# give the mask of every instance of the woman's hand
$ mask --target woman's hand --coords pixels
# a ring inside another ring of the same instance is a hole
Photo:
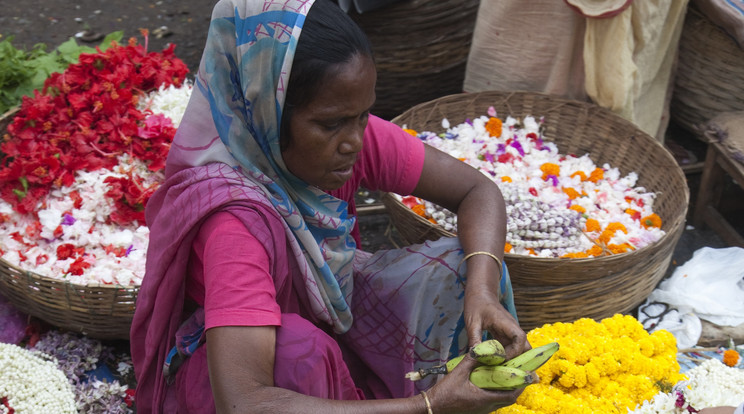
[[[514,318],[500,303],[497,295],[487,290],[475,287],[466,289],[464,316],[470,347],[482,341],[483,332],[488,332],[496,339],[504,345],[508,359],[517,356],[531,348],[525,333]]]
[[[466,355],[453,371],[444,376],[437,384],[427,391],[432,407],[432,411],[437,414],[460,413],[489,413],[497,409],[513,404],[524,389],[509,391],[493,391],[481,389],[469,381],[470,372],[480,364],[469,355]]]

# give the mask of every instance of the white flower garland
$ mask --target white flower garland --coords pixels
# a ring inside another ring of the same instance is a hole
[[[66,280],[75,284],[87,285],[95,283],[114,284],[126,286],[139,285],[144,275],[146,251],[149,237],[149,229],[144,225],[123,227],[105,223],[112,210],[112,203],[104,195],[108,187],[103,181],[109,177],[125,177],[129,171],[143,180],[145,186],[164,180],[164,173],[151,173],[143,162],[131,159],[125,154],[112,170],[102,169],[91,172],[79,171],[76,175],[74,183],[68,187],[55,187],[37,210],[42,229],[39,235],[30,235],[27,229],[35,220],[32,216],[16,213],[8,202],[0,200],[0,224],[0,249],[3,259],[16,266],[49,277]],[[176,128],[179,124],[193,88],[191,82],[186,82],[180,87],[170,86],[151,93],[141,102],[139,109],[169,117]],[[72,257],[59,261],[56,253],[58,247],[65,244],[85,248],[85,261],[91,264],[80,276],[67,273],[71,263],[76,259]],[[74,190],[82,197],[82,205],[76,209],[70,195]],[[125,255],[117,254],[111,248],[127,251]],[[58,227],[63,230],[62,234],[53,234]]]
[[[717,359],[709,359],[687,372],[689,380],[678,383],[671,393],[659,393],[651,400],[638,407],[631,413],[646,414],[689,414],[688,406],[698,410],[718,406],[739,406],[744,400],[744,370],[727,366]]]
[[[56,362],[45,354],[32,352],[11,344],[0,343],[0,398],[6,397],[9,406],[18,414],[49,413],[62,414],[71,413],[77,413],[75,399],[72,388],[65,375],[57,366]],[[4,405],[0,403],[0,413],[7,414],[8,410]]]

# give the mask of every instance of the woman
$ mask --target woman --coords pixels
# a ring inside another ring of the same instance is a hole
[[[476,388],[467,377],[477,363],[469,358],[434,385],[434,377],[413,383],[403,377],[408,371],[442,362],[479,342],[488,332],[507,346],[507,356],[515,356],[530,347],[516,320],[506,268],[501,266],[505,229],[505,207],[496,184],[463,163],[422,144],[396,126],[371,115],[376,75],[367,37],[329,0],[305,1],[221,0],[215,7],[194,91],[168,157],[165,182],[147,205],[147,221],[151,231],[146,274],[141,287],[131,333],[131,344],[137,382],[137,412],[324,412],[416,413],[487,412],[514,402],[519,392],[491,392]],[[359,186],[427,198],[459,213],[459,238],[371,254],[356,250],[353,196]]]

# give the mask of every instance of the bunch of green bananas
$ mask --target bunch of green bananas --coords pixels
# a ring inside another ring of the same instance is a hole
[[[554,342],[529,350],[514,358],[507,360],[504,346],[497,340],[491,339],[482,342],[471,348],[469,352],[472,357],[484,365],[475,368],[470,375],[470,381],[480,388],[492,390],[512,390],[525,387],[540,380],[534,371],[548,361],[559,348],[559,344]],[[461,354],[443,364],[410,372],[405,376],[414,382],[430,374],[445,374],[451,372],[467,354]]]

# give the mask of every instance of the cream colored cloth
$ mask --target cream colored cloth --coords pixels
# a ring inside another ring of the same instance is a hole
[[[668,122],[668,106],[675,60],[688,0],[637,0],[627,9],[615,17],[607,19],[587,19],[584,46],[585,85],[588,96],[597,104],[607,108],[633,122],[643,130],[661,141]]]
[[[635,0],[629,8],[611,18],[586,18],[574,11],[562,1],[550,0],[510,1],[481,1],[476,23],[463,86],[465,92],[493,90],[522,90],[552,94],[578,100],[590,100],[615,112],[639,126],[642,130],[662,141],[668,122],[668,106],[671,95],[675,59],[688,0]]]
[[[532,0],[528,2],[515,0],[482,0],[479,7],[463,85],[464,92],[475,92],[493,90],[513,91],[518,90],[548,93],[579,100],[586,100],[582,56],[585,19],[560,0]]]

